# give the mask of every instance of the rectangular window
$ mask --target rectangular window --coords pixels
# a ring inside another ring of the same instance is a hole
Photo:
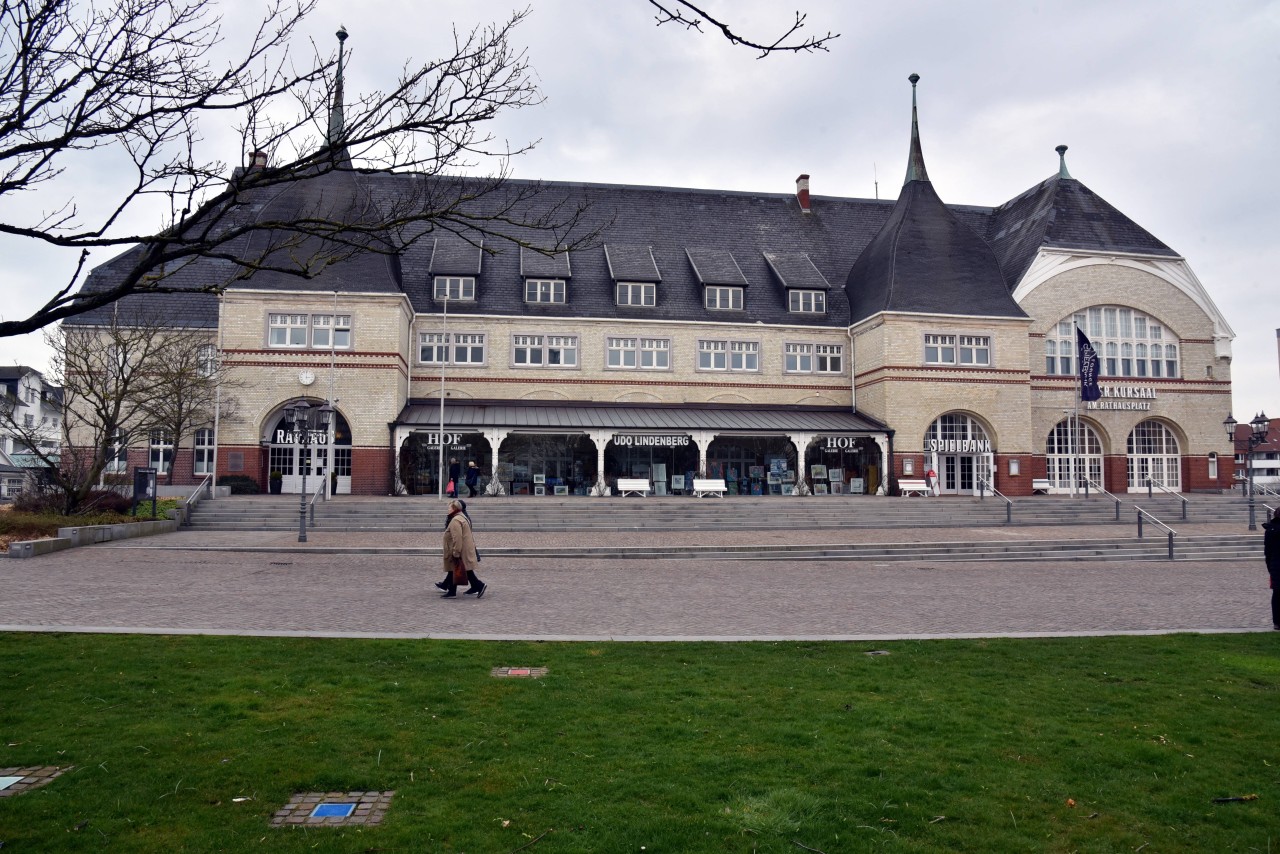
[[[149,466],[156,469],[159,475],[165,475],[171,468],[173,456],[173,446],[172,435],[167,431],[153,431],[150,435]]]
[[[967,366],[987,366],[991,364],[990,353],[990,338],[985,336],[959,336],[959,364]]]
[[[307,346],[308,330],[308,316],[304,314],[269,314],[269,346],[276,347],[302,348]]]
[[[118,430],[114,436],[109,459],[104,470],[107,474],[119,474],[127,471],[127,460],[128,450],[125,435]]]
[[[485,361],[485,335],[481,333],[450,333],[424,332],[419,334],[419,363],[426,364],[484,365]],[[448,358],[452,351],[452,359]]]
[[[809,373],[813,371],[813,358],[814,344],[785,344],[784,348],[785,362],[785,372],[790,373]]]
[[[759,372],[759,344],[755,342],[730,342],[730,371]]]
[[[819,373],[842,373],[842,365],[843,345],[819,344],[815,346],[815,370]]]
[[[24,414],[24,427],[29,429],[34,427],[34,414]]]
[[[565,280],[561,279],[525,279],[525,301],[529,303],[566,303],[566,298]]]
[[[655,306],[656,286],[651,283],[617,282],[617,306]]]
[[[956,364],[956,335],[925,334],[925,363],[930,364]]]
[[[743,306],[743,287],[705,287],[705,308],[712,310],[741,310]]]
[[[822,291],[792,289],[788,291],[789,311],[793,313],[825,313],[826,309],[825,300],[826,294]]]
[[[212,473],[213,455],[213,429],[203,428],[195,432],[194,474],[199,475],[206,475]]]
[[[722,371],[728,369],[728,341],[699,341],[699,350],[698,369],[703,370],[718,370]]]
[[[636,338],[607,338],[607,363],[608,368],[654,370],[665,370],[670,368],[670,339]]]
[[[213,375],[216,369],[216,351],[214,345],[204,345],[199,348],[197,355],[197,372],[200,377],[207,378]]]
[[[313,315],[312,320],[312,346],[318,348],[350,349],[351,344],[351,317],[347,315]]]
[[[578,336],[540,336],[518,335],[513,337],[513,363],[518,366],[527,367],[577,367]]]
[[[455,277],[437,276],[434,280],[434,298],[439,301],[446,299],[450,300],[475,301],[476,281],[474,277]]]

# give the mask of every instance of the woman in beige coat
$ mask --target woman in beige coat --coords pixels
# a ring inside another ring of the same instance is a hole
[[[442,559],[446,577],[441,586],[445,591],[441,598],[456,598],[459,575],[464,574],[470,585],[465,594],[482,598],[488,587],[474,573],[479,560],[469,519],[464,511],[464,504],[456,499],[448,503],[448,518],[443,537]],[[454,571],[460,564],[461,573]]]

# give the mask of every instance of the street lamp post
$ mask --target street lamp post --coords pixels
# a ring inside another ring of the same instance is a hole
[[[1246,438],[1247,445],[1246,464],[1247,494],[1249,517],[1248,530],[1252,531],[1257,530],[1256,521],[1254,486],[1253,454],[1256,447],[1266,441],[1269,428],[1269,421],[1264,413],[1259,413],[1250,423],[1251,432]],[[1223,424],[1233,444],[1233,457],[1235,446],[1237,421],[1229,414]]]
[[[302,477],[300,495],[298,542],[307,543],[306,528],[307,490],[306,485],[307,469],[311,466],[312,455],[309,451],[304,457],[302,450],[320,442],[315,440],[316,434],[323,434],[326,441],[333,410],[327,402],[319,407],[313,407],[303,399],[299,399],[285,408],[284,414],[287,429],[294,434],[295,441],[299,449],[298,461]]]

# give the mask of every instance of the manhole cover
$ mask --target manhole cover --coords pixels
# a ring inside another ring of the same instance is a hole
[[[287,805],[276,812],[270,822],[271,826],[318,826],[375,825],[381,823],[390,804],[394,791],[376,792],[356,792],[296,793]]]
[[[356,803],[326,803],[318,804],[311,812],[311,816],[323,818],[330,817],[340,817],[345,818],[350,816],[356,808]]]

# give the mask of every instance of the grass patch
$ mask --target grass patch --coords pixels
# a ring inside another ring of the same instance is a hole
[[[11,634],[0,636],[0,766],[75,764],[76,770],[39,790],[0,802],[0,838],[17,851],[382,851],[511,852],[713,852],[888,851],[1280,851],[1279,634],[880,643],[889,656],[870,657],[856,643],[602,644],[326,640]],[[372,829],[270,829],[269,819],[296,791],[397,791],[385,824]],[[538,680],[491,678],[491,667],[545,664],[551,672]],[[1257,793],[1257,801],[1215,805],[1212,798]]]

